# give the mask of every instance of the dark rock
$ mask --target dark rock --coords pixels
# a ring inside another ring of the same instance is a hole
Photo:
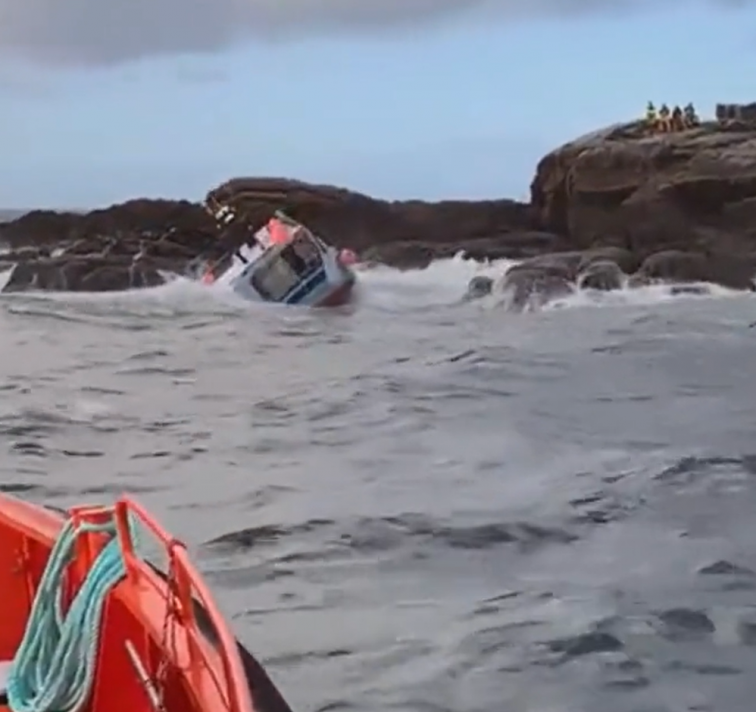
[[[368,262],[388,264],[405,270],[412,269],[424,269],[436,259],[453,257],[457,251],[454,246],[436,245],[420,242],[402,241],[373,246],[361,253],[361,258]]]
[[[239,178],[227,182],[210,192],[207,198],[207,203],[228,205],[246,221],[256,225],[262,224],[276,209],[282,209],[294,218],[306,224],[333,244],[361,251],[388,243],[406,242],[448,246],[453,251],[463,250],[465,245],[479,240],[495,238],[498,246],[506,244],[508,234],[513,234],[513,249],[521,250],[523,233],[537,229],[529,205],[511,200],[425,202],[421,201],[384,201],[332,186],[314,185],[299,181],[276,178]]]
[[[39,248],[29,246],[31,247],[24,247],[2,255],[3,260],[12,263],[23,262],[38,259],[41,257],[49,257],[49,250]]]
[[[584,258],[584,253],[577,251],[568,251],[559,253],[549,253],[524,260],[509,268],[506,275],[513,275],[517,272],[537,272],[563,278],[573,282],[577,276],[578,266]]]
[[[90,291],[94,292],[117,291],[142,287],[156,286],[166,281],[160,273],[161,265],[155,261],[94,257],[63,257],[45,258],[20,262],[15,267],[3,291],[8,292],[17,292],[30,290],[55,291]]]
[[[626,249],[609,245],[602,247],[594,247],[587,250],[582,253],[582,258],[577,267],[578,273],[585,272],[594,262],[613,262],[624,274],[630,274],[636,271],[640,265],[640,261],[636,255]]]
[[[3,291],[9,292],[28,290],[107,291],[159,285],[165,281],[159,270],[182,273],[190,260],[214,245],[218,238],[218,229],[213,219],[202,206],[185,201],[136,200],[85,214],[33,211],[11,222],[0,225],[0,239],[15,249],[2,256],[3,263],[16,266]]]
[[[571,282],[576,282],[581,274],[588,270],[593,263],[598,262],[604,263],[609,262],[614,263],[623,272],[629,273],[637,269],[639,262],[628,250],[611,246],[606,247],[596,247],[585,250],[564,251],[542,254],[522,261],[510,268],[509,275],[520,270],[528,272],[534,270],[557,277],[561,277]]]
[[[625,275],[616,263],[608,260],[599,260],[589,263],[579,274],[577,282],[580,289],[591,289],[605,291],[610,291],[620,289],[623,285],[625,279]]]
[[[549,302],[573,294],[575,285],[564,274],[559,272],[556,265],[549,265],[545,262],[543,267],[522,268],[518,265],[507,271],[500,285],[502,293],[505,294],[507,307],[513,311],[519,312],[529,310],[534,310],[544,306]]]
[[[756,124],[743,123],[734,128],[711,122],[687,131],[652,135],[638,122],[614,126],[575,140],[548,154],[539,162],[531,188],[531,202],[541,228],[566,236],[568,243],[578,249],[599,245],[613,245],[625,248],[641,260],[658,253],[694,253],[695,257],[658,260],[654,260],[634,284],[657,280],[709,281],[738,289],[749,289],[756,267],[752,257],[756,247]],[[619,265],[626,273],[634,271]]]
[[[705,281],[707,266],[706,256],[701,253],[684,252],[677,250],[668,250],[651,255],[643,262],[638,272],[638,276],[652,282],[696,282]]]
[[[756,271],[756,262],[751,255],[736,256],[712,253],[690,252],[675,250],[667,250],[650,255],[642,264],[636,276],[648,283],[660,282],[675,283],[700,282],[710,282],[734,289],[753,289],[753,276]]]
[[[137,200],[84,214],[35,211],[0,226],[0,240],[17,249],[3,260],[18,262],[38,259],[32,249],[44,245],[54,247],[61,252],[54,263],[41,262],[33,268],[19,271],[7,286],[9,290],[27,288],[59,289],[81,284],[96,285],[96,289],[119,289],[132,275],[134,284],[152,284],[156,278],[150,270],[125,271],[122,263],[116,259],[108,272],[68,281],[59,261],[77,261],[82,258],[132,258],[138,255],[168,261],[167,269],[181,273],[204,260],[215,260],[241,244],[278,209],[285,209],[293,218],[301,220],[333,244],[358,250],[363,258],[403,268],[422,268],[433,260],[462,252],[475,259],[517,258],[564,247],[559,236],[536,230],[529,205],[510,200],[425,202],[419,201],[388,202],[334,187],[313,185],[294,180],[254,178],[229,181],[208,194],[208,206],[229,205],[238,217],[232,223],[220,225],[204,206],[183,201]]]
[[[484,276],[477,276],[472,278],[468,284],[467,290],[463,298],[466,300],[471,300],[481,298],[491,294],[494,283],[490,277]]]
[[[70,243],[80,239],[91,239],[98,243],[107,237],[126,238],[143,237],[148,238],[159,237],[172,227],[181,237],[181,243],[200,251],[208,241],[207,236],[214,236],[217,230],[214,220],[201,205],[185,201],[139,199],[86,213],[58,213],[51,211],[32,211],[15,220],[0,225],[0,240],[14,247],[29,245],[58,245]]]
[[[701,285],[691,284],[689,285],[674,285],[669,288],[669,293],[674,296],[708,296],[711,292],[710,288],[706,285]]]

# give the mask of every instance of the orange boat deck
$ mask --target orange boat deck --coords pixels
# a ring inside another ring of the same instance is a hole
[[[155,693],[167,712],[292,712],[258,663],[234,638],[182,545],[170,537],[136,502],[125,498],[116,505],[116,518],[128,575],[108,595],[103,612],[94,687],[84,712],[161,712],[156,707]],[[56,513],[0,494],[0,588],[4,613],[0,633],[0,662],[11,660],[22,640],[38,584],[55,541],[65,519]],[[124,546],[124,528],[135,514],[163,544],[172,563],[170,576],[166,577],[136,555],[130,544]],[[101,534],[85,534],[68,571],[68,594],[77,589],[106,538]],[[98,515],[106,510],[72,510],[72,517]],[[0,698],[0,712],[8,711],[7,700]]]

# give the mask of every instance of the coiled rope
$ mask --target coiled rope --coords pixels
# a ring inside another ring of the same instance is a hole
[[[8,704],[12,712],[78,712],[88,702],[93,687],[103,609],[108,592],[127,574],[114,521],[103,524],[82,523],[77,526],[70,518],[65,523],[52,550],[37,591],[23,639],[11,666],[7,687]],[[92,532],[103,533],[111,537],[92,565],[68,609],[64,611],[64,592],[62,584],[66,568],[74,556],[77,536]]]

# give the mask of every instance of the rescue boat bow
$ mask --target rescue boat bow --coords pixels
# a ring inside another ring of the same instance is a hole
[[[0,618],[0,712],[18,712],[292,712],[256,659],[236,640],[184,546],[168,533],[137,501],[124,496],[113,507],[77,507],[64,514],[0,494],[0,588],[4,613]],[[158,542],[169,564],[163,573],[143,558],[137,545],[143,532]]]

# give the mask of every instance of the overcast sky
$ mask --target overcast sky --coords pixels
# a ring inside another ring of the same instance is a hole
[[[706,114],[717,100],[756,101],[752,80],[756,43],[756,11],[751,2],[535,0],[0,0],[0,151],[0,205],[103,203],[141,193],[196,196],[230,173],[273,173],[343,183],[386,196],[525,195],[535,162],[549,147],[580,132],[641,113],[646,100],[697,101]]]

